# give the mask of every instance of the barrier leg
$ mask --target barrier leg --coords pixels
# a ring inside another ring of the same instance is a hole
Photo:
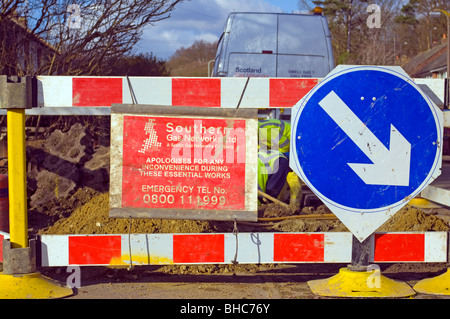
[[[415,292],[408,284],[390,279],[382,275],[378,266],[374,265],[369,265],[369,260],[372,236],[368,238],[362,243],[353,236],[352,263],[345,268],[341,268],[338,274],[329,278],[309,281],[308,284],[313,293],[317,295],[331,297],[358,297],[369,298],[406,297],[414,295]]]
[[[24,123],[25,119],[25,109],[7,110],[7,133],[8,155],[8,171],[10,219],[10,239],[13,248],[24,248],[28,247],[28,230],[27,211],[26,174],[25,131]]]
[[[29,242],[28,233],[26,178],[25,132],[25,109],[7,109],[7,118],[8,158],[9,193],[10,225],[10,240],[3,240],[3,270],[0,274],[0,298],[4,299],[47,298],[60,298],[73,294],[72,289],[64,286],[50,279],[40,275],[36,270],[36,263],[34,241]]]

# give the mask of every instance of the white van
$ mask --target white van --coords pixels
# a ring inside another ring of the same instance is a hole
[[[331,43],[331,38],[326,18],[321,15],[270,13],[242,13],[232,12],[228,18],[218,44],[214,67],[212,75],[216,77],[284,77],[317,78],[326,76],[334,67],[334,61]]]

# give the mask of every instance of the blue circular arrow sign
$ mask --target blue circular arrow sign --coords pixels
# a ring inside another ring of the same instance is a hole
[[[440,111],[428,97],[420,90],[406,74],[395,69],[380,67],[359,67],[355,66],[339,71],[334,71],[321,82],[302,100],[294,107],[292,116],[291,167],[310,188],[329,208],[336,207],[345,212],[370,213],[383,212],[395,206],[400,208],[416,195],[435,178],[440,174],[442,130],[442,116]]]

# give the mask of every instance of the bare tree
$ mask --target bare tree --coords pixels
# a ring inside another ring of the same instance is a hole
[[[327,18],[332,36],[332,41],[336,64],[348,63],[357,64],[392,64],[395,62],[393,49],[394,45],[394,19],[399,10],[399,2],[396,0],[378,0],[374,1],[364,0],[299,0],[299,7],[310,9],[316,5],[323,7],[323,13]],[[371,15],[379,15],[380,25],[375,26],[368,22]],[[373,12],[369,9],[376,7],[378,11]]]
[[[396,53],[396,30],[395,19],[400,9],[400,3],[396,0],[377,0],[377,10],[371,11],[371,7],[367,7],[365,14],[360,15],[360,20],[357,25],[362,26],[358,32],[359,38],[354,43],[354,47],[358,54],[354,61],[358,64],[383,65],[388,65],[399,64],[395,57]],[[370,25],[369,20],[371,15],[378,15],[379,25]]]
[[[144,27],[170,17],[170,13],[181,0],[53,0],[0,0],[2,5],[0,11],[0,34],[10,34],[11,21],[25,29],[28,36],[40,41],[47,46],[46,55],[40,58],[40,63],[33,73],[38,74],[95,75],[109,73],[108,69],[116,60],[132,50],[135,44],[140,40]],[[24,69],[24,61],[13,61],[13,57],[21,54],[13,51],[12,47],[27,49],[23,35],[14,37],[10,35],[8,39],[9,45],[0,51],[0,65],[9,65],[9,73],[15,68],[16,74],[25,73],[30,74],[30,70]],[[22,52],[25,57],[29,56],[28,52]]]

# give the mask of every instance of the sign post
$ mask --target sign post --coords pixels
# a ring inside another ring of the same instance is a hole
[[[443,113],[414,83],[400,67],[350,66],[338,66],[304,98],[295,105],[292,111],[291,153],[290,166],[307,185],[343,223],[361,243],[365,242],[376,230],[440,175],[442,157]],[[341,275],[349,271],[347,268]],[[378,292],[373,296],[381,296]],[[313,283],[309,286],[317,287]]]
[[[145,106],[139,105],[113,105],[111,118],[112,124],[112,139],[110,217],[227,220],[256,221],[257,217],[257,114],[255,109],[230,110],[226,109]]]

